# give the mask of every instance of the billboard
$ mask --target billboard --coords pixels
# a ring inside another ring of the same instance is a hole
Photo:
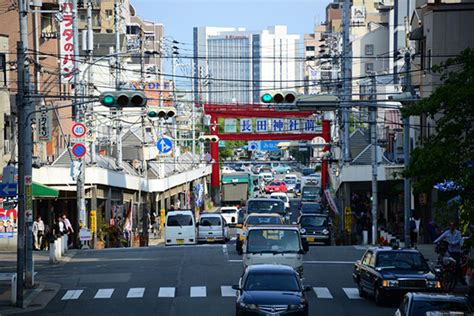
[[[163,99],[163,106],[173,106],[172,99],[173,101],[172,94],[172,83],[169,81],[163,81],[163,87],[161,87],[160,81],[156,80],[152,80],[150,81],[145,81],[144,84],[143,90],[147,97],[147,106],[160,106],[160,99]],[[131,81],[131,85],[137,90],[141,90],[141,81]]]

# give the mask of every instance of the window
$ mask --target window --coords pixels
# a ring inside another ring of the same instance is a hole
[[[306,46],[306,51],[315,51],[315,46]]]
[[[167,224],[167,226],[181,226],[179,227],[186,226],[193,226],[193,220],[191,215],[177,214],[179,215],[173,215],[168,217]]]
[[[370,265],[369,264],[373,255],[370,251],[366,253],[362,261],[362,264],[366,265]]]
[[[202,226],[221,226],[221,222],[219,217],[201,217],[200,224]]]
[[[372,44],[367,44],[369,45],[365,45],[365,55],[371,56],[374,55],[374,45]]]
[[[251,291],[299,291],[300,287],[297,279],[294,274],[286,274],[264,273],[250,273],[246,279],[244,289]]]
[[[0,54],[0,86],[2,86],[6,87],[7,85],[6,75],[7,71],[6,66],[6,58],[5,54]]]
[[[81,21],[85,21],[86,19],[86,18],[85,14],[80,14],[80,19]]]
[[[372,63],[366,63],[365,66],[365,70],[366,74],[368,72],[373,72],[374,70],[374,64]]]
[[[110,9],[106,9],[105,12],[106,18],[111,18],[113,15],[113,11]]]

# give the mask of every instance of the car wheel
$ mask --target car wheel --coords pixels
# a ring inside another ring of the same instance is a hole
[[[382,293],[380,292],[380,288],[377,286],[375,286],[374,295],[374,297],[376,305],[381,306],[384,304],[384,297]]]
[[[359,295],[362,298],[366,298],[367,296],[367,292],[365,292],[360,284],[360,281],[358,281],[357,284]]]

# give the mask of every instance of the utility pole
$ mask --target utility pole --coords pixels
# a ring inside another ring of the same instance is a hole
[[[120,90],[121,63],[120,48],[120,4],[120,0],[114,0],[114,25],[116,44],[115,42],[116,65],[116,75],[115,82],[116,90]],[[116,133],[117,161],[117,165],[120,169],[122,166],[122,137],[121,132],[122,130],[121,111],[119,110],[115,112],[116,115],[115,120],[116,129]]]
[[[343,159],[344,163],[348,163],[351,159],[350,155],[349,138],[349,127],[350,129],[349,119],[351,95],[351,81],[352,53],[350,41],[350,10],[351,0],[345,0],[343,4],[343,55],[342,59],[343,71],[342,78],[343,76],[342,89],[342,121],[343,135],[342,139],[343,155]]]
[[[28,241],[32,244],[31,227],[33,219],[32,216],[32,203],[31,192],[27,192],[27,185],[31,190],[31,184],[26,183],[31,181],[32,171],[32,136],[31,121],[32,105],[29,98],[30,79],[29,74],[29,67],[26,63],[26,51],[28,48],[28,1],[24,0],[18,0],[20,40],[17,45],[18,81],[18,94],[17,96],[18,106],[18,188],[19,204],[17,217],[18,217],[17,267],[17,290],[16,297],[17,299],[16,306],[23,308],[23,294],[24,280],[23,278],[26,266],[26,285],[33,285],[32,260],[32,249],[28,246]]]
[[[370,116],[370,134],[372,154],[372,211],[371,209],[372,217],[372,244],[375,245],[377,244],[377,231],[378,197],[378,188],[377,184],[378,180],[378,174],[377,151],[377,100],[376,83],[376,79],[375,74],[371,74],[370,78],[371,82],[371,101],[369,106]]]
[[[411,246],[410,233],[410,224],[411,202],[411,181],[409,177],[405,176],[404,181],[404,217],[405,239],[405,247]],[[410,120],[409,116],[403,117],[403,127],[404,139],[403,143],[404,161],[404,168],[407,172],[409,163],[410,155]],[[413,92],[411,84],[411,57],[409,52],[406,52],[404,57],[405,65],[405,85],[406,91],[410,92],[413,97]]]

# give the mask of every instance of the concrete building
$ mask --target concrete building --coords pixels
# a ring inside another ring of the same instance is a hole
[[[303,69],[304,67],[304,94],[317,94],[321,92],[321,89],[319,81],[321,80],[321,73],[319,55],[319,51],[322,44],[323,34],[326,29],[326,25],[316,25],[314,28],[314,33],[304,34],[304,55],[305,59]]]

